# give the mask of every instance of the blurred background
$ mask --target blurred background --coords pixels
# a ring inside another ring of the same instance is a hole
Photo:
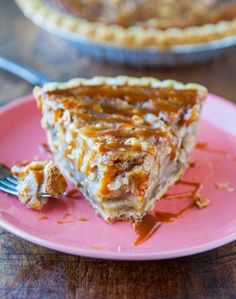
[[[0,248],[1,252],[0,265],[0,298],[55,298],[56,291],[56,298],[199,298],[235,298],[236,291],[236,251],[235,242],[205,253],[177,259],[159,261],[133,262],[118,262],[92,259],[62,254],[27,242],[1,229]],[[231,47],[223,50],[220,56],[209,58],[208,61],[175,66],[130,66],[126,64],[111,63],[100,59],[88,58],[86,52],[82,55],[78,49],[66,41],[38,27],[25,17],[13,0],[0,0],[0,107],[18,98],[31,93],[34,86],[2,69],[1,68],[1,57],[5,57],[18,63],[26,65],[46,75],[53,80],[67,80],[73,77],[91,77],[97,75],[113,76],[117,75],[146,76],[151,76],[161,79],[173,79],[185,82],[197,82],[206,86],[210,92],[218,95],[236,103],[236,47]],[[99,0],[79,0],[84,3],[94,3]],[[178,0],[162,0],[175,2],[178,7]],[[210,4],[216,0],[204,0]],[[47,0],[52,3],[60,0]],[[180,0],[186,2],[191,0]]]
[[[236,48],[232,47],[228,49],[221,55],[206,62],[174,67],[157,66],[153,67],[131,67],[124,64],[114,64],[100,60],[93,59],[79,53],[78,49],[64,40],[36,26],[28,19],[24,16],[13,0],[0,0],[0,55],[29,66],[47,75],[53,80],[67,80],[73,77],[91,77],[95,75],[117,75],[150,76],[156,77],[162,79],[170,78],[186,82],[187,81],[199,82],[207,86],[210,92],[217,94],[232,101],[236,101],[235,83],[236,73]],[[18,98],[31,92],[32,86],[26,82],[0,69],[0,86],[1,90],[0,99],[0,104],[2,105],[14,99]]]

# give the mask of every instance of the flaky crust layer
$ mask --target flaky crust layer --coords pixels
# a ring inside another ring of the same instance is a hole
[[[207,24],[202,26],[190,27],[182,29],[180,28],[172,28],[163,30],[152,28],[144,28],[140,26],[135,26],[126,28],[116,25],[108,25],[96,22],[90,22],[85,19],[74,17],[56,10],[47,5],[41,0],[16,0],[17,3],[27,17],[28,17],[36,24],[50,31],[62,32],[71,36],[71,38],[83,38],[100,44],[104,43],[120,47],[131,48],[139,48],[154,47],[160,49],[167,49],[177,45],[205,43],[211,41],[223,39],[223,38],[236,35],[236,18],[231,21],[222,21],[216,24]]]
[[[75,78],[63,83],[56,82],[52,82],[45,84],[42,88],[38,87],[35,87],[33,92],[36,94],[41,90],[43,92],[47,92],[57,90],[61,90],[83,86],[105,85],[118,86],[126,85],[131,86],[149,86],[155,88],[160,88],[183,89],[192,89],[196,90],[200,93],[207,94],[207,89],[203,86],[199,84],[193,83],[186,83],[186,84],[173,80],[168,79],[162,81],[158,79],[150,77],[142,77],[140,78],[127,76],[107,77],[97,76],[90,79],[80,78]]]
[[[66,181],[65,179],[56,165],[52,164],[50,166],[47,171],[47,175],[45,179],[45,185],[44,190],[46,194],[51,194],[55,196],[57,196],[61,194],[66,191],[67,185]]]

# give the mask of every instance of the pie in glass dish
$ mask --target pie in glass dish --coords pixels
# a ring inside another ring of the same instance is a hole
[[[231,0],[226,1],[216,0],[154,0],[150,1],[144,0],[16,0],[16,1],[25,14],[35,23],[51,31],[58,31],[71,34],[76,37],[102,44],[106,44],[124,48],[145,48],[150,47],[164,50],[177,45],[199,44],[222,39],[227,37],[236,35],[236,2]]]
[[[98,213],[106,222],[114,222],[118,220],[131,220],[138,221],[152,208],[157,200],[165,193],[169,186],[175,183],[183,174],[189,163],[189,153],[193,149],[199,126],[201,108],[207,95],[207,90],[203,86],[196,84],[184,84],[170,80],[160,81],[153,78],[139,78],[121,76],[117,77],[95,77],[91,79],[73,79],[65,83],[48,83],[41,88],[35,86],[34,93],[38,106],[42,111],[42,126],[46,131],[49,147],[53,154],[55,161],[69,181],[74,185],[80,187],[85,196]]]

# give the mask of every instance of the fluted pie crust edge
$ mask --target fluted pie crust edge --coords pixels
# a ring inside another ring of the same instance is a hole
[[[142,48],[153,47],[159,49],[167,49],[179,45],[186,45],[204,43],[221,39],[232,36],[236,36],[236,18],[231,21],[221,21],[216,24],[207,24],[200,26],[184,28],[172,28],[163,30],[152,28],[144,28],[140,26],[135,26],[127,28],[116,25],[108,25],[98,22],[91,22],[82,18],[77,18],[65,13],[60,12],[46,4],[41,0],[15,0],[25,15],[29,18],[36,24],[50,31],[59,31],[65,34],[69,34],[75,38],[81,38],[98,43],[111,45],[123,48]]]
[[[192,89],[197,90],[204,93],[207,93],[207,89],[200,84],[194,83],[187,83],[185,84],[181,82],[174,80],[169,79],[165,80],[161,80],[151,77],[140,77],[140,78],[128,76],[107,77],[100,76],[96,76],[90,79],[80,78],[74,78],[66,82],[52,82],[44,84],[44,86],[40,88],[42,91],[49,92],[47,91],[62,90],[72,88],[80,86],[87,86],[102,85],[104,84],[113,86],[114,85],[121,86],[125,85],[132,86],[149,86],[155,88],[162,88],[183,89],[187,89],[185,90]]]

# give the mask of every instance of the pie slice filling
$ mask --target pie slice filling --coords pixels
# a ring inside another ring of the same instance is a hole
[[[201,108],[207,93],[205,88],[196,84],[184,84],[170,80],[162,81],[150,78],[117,77],[113,78],[96,77],[92,79],[74,79],[66,83],[48,83],[43,88],[35,87],[34,93],[38,106],[42,111],[42,126],[46,130],[49,147],[53,154],[55,161],[69,181],[76,186],[80,187],[85,196],[101,217],[108,222],[113,222],[119,220],[132,220],[139,221],[147,212],[151,210],[157,200],[166,192],[167,188],[180,178],[188,166],[190,152],[194,146],[196,137],[198,131]]]

